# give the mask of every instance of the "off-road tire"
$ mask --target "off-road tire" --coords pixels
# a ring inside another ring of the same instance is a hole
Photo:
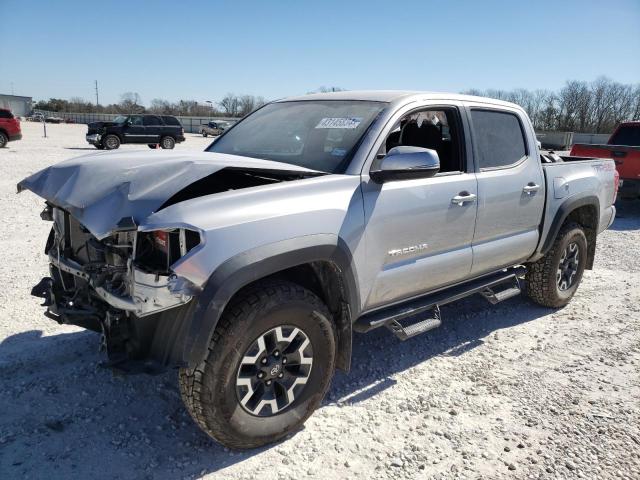
[[[175,143],[176,143],[174,138],[170,136],[166,136],[161,138],[160,145],[162,149],[172,149],[175,147]]]
[[[117,135],[109,134],[111,135],[106,135],[102,140],[102,144],[106,150],[111,150],[118,149],[121,143],[120,139]]]
[[[580,283],[587,262],[587,240],[583,228],[575,223],[568,223],[561,228],[551,248],[544,257],[535,262],[528,265],[526,276],[526,287],[527,295],[535,302],[545,307],[559,308],[567,305],[575,293]],[[556,275],[559,267],[561,258],[565,249],[572,243],[577,243],[579,255],[577,272],[570,287],[563,291],[559,288]]]
[[[215,329],[205,359],[194,369],[180,369],[179,374],[179,384],[182,397],[188,411],[200,428],[217,441],[230,448],[237,449],[254,448],[277,441],[300,428],[321,402],[329,386],[335,367],[336,345],[336,335],[329,311],[318,297],[306,289],[292,282],[279,281],[267,283],[259,283],[239,293],[226,308]],[[313,354],[313,363],[307,383],[290,405],[278,412],[266,417],[253,415],[242,407],[236,391],[236,378],[241,360],[249,347],[256,339],[271,329],[285,324],[299,328],[304,331],[311,343]]]
[[[8,142],[8,137],[4,132],[0,132],[0,148],[2,148],[6,146]]]

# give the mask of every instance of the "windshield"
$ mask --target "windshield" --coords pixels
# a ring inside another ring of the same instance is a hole
[[[206,151],[251,157],[287,163],[329,173],[342,173],[348,164],[361,137],[386,104],[381,102],[359,101],[297,101],[272,103],[256,111],[229,130],[209,147]]]
[[[114,123],[124,123],[128,117],[120,115],[113,120]]]

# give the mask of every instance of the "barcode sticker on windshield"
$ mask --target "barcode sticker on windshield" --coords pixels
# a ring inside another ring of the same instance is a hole
[[[322,118],[315,128],[318,129],[356,129],[362,121],[362,117],[335,117],[333,118]]]

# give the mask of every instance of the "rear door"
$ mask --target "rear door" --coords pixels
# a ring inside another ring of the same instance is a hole
[[[143,117],[143,122],[145,133],[145,143],[158,143],[162,135],[162,131],[164,128],[169,129],[167,127],[163,127],[163,122],[159,117],[152,115],[148,115]]]
[[[523,112],[517,109],[488,107],[481,105],[468,105],[474,147],[473,149],[477,171],[478,193],[478,207],[476,225],[473,241],[473,263],[471,274],[475,276],[506,266],[514,265],[527,259],[535,250],[539,237],[539,229],[545,202],[545,182],[531,126]]]

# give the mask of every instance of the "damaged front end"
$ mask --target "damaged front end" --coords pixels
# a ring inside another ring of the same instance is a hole
[[[161,324],[162,312],[184,306],[198,293],[199,288],[186,279],[178,276],[172,271],[172,266],[187,255],[201,243],[200,233],[185,228],[140,232],[132,218],[123,218],[109,235],[99,240],[93,234],[66,211],[48,203],[41,218],[54,222],[45,248],[50,264],[50,277],[43,278],[32,290],[33,295],[44,299],[43,306],[47,307],[46,315],[60,323],[76,325],[102,333],[101,347],[108,355],[110,366],[128,370],[142,368],[146,371],[162,368],[168,363],[179,363],[179,358],[164,358],[155,366],[152,353],[155,333]]]

